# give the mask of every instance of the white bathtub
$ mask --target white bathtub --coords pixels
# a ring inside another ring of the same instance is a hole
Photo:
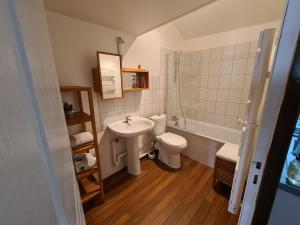
[[[221,142],[226,143],[239,144],[240,142],[241,135],[241,131],[234,129],[216,125],[199,121],[188,119],[186,119],[186,127],[184,127],[184,125],[183,118],[179,118],[179,126],[175,126],[175,122],[168,122],[168,126],[172,126],[172,127],[184,130],[188,132],[192,132],[202,136],[205,137]]]
[[[179,121],[179,126],[175,126],[175,122],[168,122],[167,130],[174,133],[178,134],[186,138],[188,143],[187,148],[182,153],[210,167],[214,167],[215,157],[216,152],[222,147],[224,143],[230,143],[239,145],[241,136],[241,131],[225,127],[220,126],[198,121],[187,119],[186,122],[186,127],[185,129],[183,121],[181,117]]]

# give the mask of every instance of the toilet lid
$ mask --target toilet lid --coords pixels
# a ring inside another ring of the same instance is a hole
[[[181,136],[168,132],[160,136],[160,140],[165,144],[171,146],[175,148],[185,148],[187,144],[187,142],[185,138]]]

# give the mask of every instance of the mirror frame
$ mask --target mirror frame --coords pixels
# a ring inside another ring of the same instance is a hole
[[[97,56],[97,71],[99,75],[99,79],[101,87],[101,94],[102,100],[120,99],[123,98],[123,87],[122,70],[122,56],[120,54],[116,54],[107,52],[98,51],[96,52]],[[120,88],[120,95],[115,97],[113,97],[105,98],[103,91],[103,86],[101,72],[101,67],[100,54],[107,55],[109,55],[119,57],[120,65],[119,69],[120,73],[120,87],[116,87],[119,88]]]

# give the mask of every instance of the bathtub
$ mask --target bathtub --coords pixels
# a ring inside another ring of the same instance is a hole
[[[188,144],[186,149],[181,153],[210,167],[214,168],[215,159],[215,155],[218,150],[226,143],[230,143],[239,145],[241,136],[241,131],[225,127],[194,120],[186,119],[186,127],[185,129],[182,117],[179,121],[179,126],[175,126],[175,122],[168,122],[167,131],[180,135],[186,138]]]

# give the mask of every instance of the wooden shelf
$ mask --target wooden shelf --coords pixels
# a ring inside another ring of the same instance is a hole
[[[91,149],[94,148],[95,148],[95,146],[94,142],[89,142],[89,143],[82,145],[72,148],[73,155],[74,154],[78,154],[86,152]]]
[[[74,112],[72,116],[66,118],[66,121],[68,126],[82,123],[91,121],[92,117],[88,114],[83,112]]]
[[[89,200],[97,196],[101,192],[101,188],[99,183],[93,175],[90,175],[92,176],[81,178],[83,179],[78,180],[80,189],[82,202],[84,203]]]
[[[82,204],[94,198],[98,198],[102,204],[104,201],[104,192],[101,172],[100,157],[96,126],[94,111],[92,92],[91,87],[73,86],[62,86],[60,88],[61,92],[73,92],[74,96],[77,97],[79,112],[75,112],[70,116],[66,118],[66,122],[68,126],[77,124],[81,126],[80,132],[86,132],[87,130],[85,122],[90,122],[92,128],[93,140],[91,142],[72,148],[72,155],[77,154],[89,152],[93,148],[95,149],[96,159],[96,165],[90,169],[80,172],[76,174],[77,181],[79,185]],[[83,107],[83,100],[82,96],[83,92],[87,92],[88,101],[89,109],[90,114],[85,113]]]
[[[129,88],[127,89],[123,89],[123,92],[129,92],[140,91],[150,89],[148,88]]]
[[[84,179],[82,178],[88,177],[92,175],[93,175],[93,174],[98,172],[98,168],[96,164],[95,166],[91,168],[81,172],[77,173],[76,175],[79,180]]]
[[[122,68],[122,72],[131,72],[135,73],[142,72],[148,72],[144,69],[134,68]]]
[[[132,73],[135,74],[136,84],[135,82],[136,88],[128,88],[128,86],[132,86],[127,84],[127,88],[123,88],[123,92],[129,92],[140,91],[149,89],[149,71],[145,70],[146,69],[132,68],[122,68],[122,72],[123,86],[124,84],[124,83],[128,83],[128,79],[131,79]],[[127,77],[130,76],[130,78]],[[127,82],[126,81],[127,79]]]
[[[81,195],[81,200],[83,204],[92,199],[99,196],[100,194],[100,197],[102,193],[101,190],[99,190],[97,191],[89,194],[85,194]]]
[[[89,89],[89,87],[79,86],[61,86],[60,88],[61,92],[73,92],[88,91]]]

